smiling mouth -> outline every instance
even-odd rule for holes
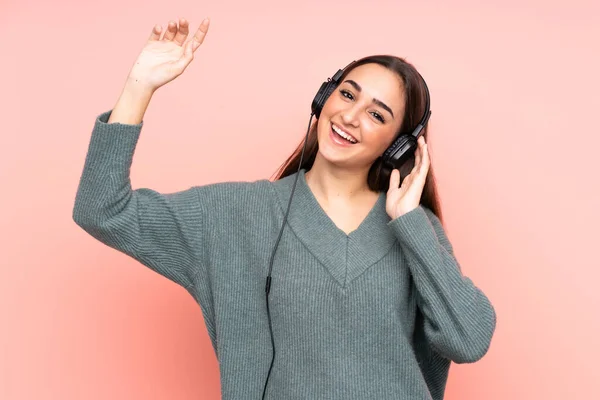
[[[333,123],[331,124],[332,130],[335,134],[349,143],[354,144],[358,142],[356,138],[344,131],[340,128],[334,124]]]

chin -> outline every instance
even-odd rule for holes
[[[320,160],[316,161],[325,165],[333,166],[337,168],[352,169],[358,167],[357,161],[357,157],[354,155],[350,155],[344,154],[332,147],[330,143],[325,143],[322,147],[320,141],[318,150],[316,158]]]

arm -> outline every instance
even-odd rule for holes
[[[427,208],[421,206],[393,220],[389,224],[406,255],[407,262],[412,274],[417,291],[419,308],[424,316],[424,328],[426,337],[439,354],[457,363],[475,362],[484,356],[490,345],[496,324],[495,310],[486,296],[470,279],[462,274],[451,245],[438,218]]]
[[[202,219],[200,206],[195,188],[171,194],[162,194],[149,189],[132,190],[130,179],[130,169],[135,148],[143,123],[135,124],[108,123],[116,110],[103,113],[96,119],[76,196],[72,217],[78,225],[95,238],[107,245],[129,255],[169,279],[187,288],[193,286],[194,272],[198,265],[198,258],[193,249],[199,248]]]
[[[194,249],[199,249],[202,216],[196,188],[171,194],[162,194],[149,189],[132,190],[130,179],[130,169],[135,148],[142,128],[144,115],[154,92],[183,73],[194,58],[194,53],[202,43],[208,30],[209,22],[206,18],[191,39],[186,42],[189,31],[189,22],[182,18],[178,23],[170,21],[161,39],[162,26],[156,25],[128,75],[125,86],[113,110],[98,116],[93,130],[85,163],[76,196],[73,218],[77,224],[100,241],[131,256],[182,286],[189,288],[194,285],[195,270],[199,265]]]

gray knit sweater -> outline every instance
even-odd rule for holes
[[[451,362],[465,363],[478,361],[488,350],[496,324],[496,314],[487,297],[461,271],[440,221],[423,205],[391,222],[385,210],[384,192],[361,225],[348,235],[336,227],[319,205],[305,181],[305,171],[301,169],[286,227],[274,260],[270,304],[276,355],[267,391],[267,399],[386,400],[442,399]],[[77,224],[99,241],[130,256],[186,289],[200,306],[219,364],[223,400],[260,399],[272,356],[265,300],[265,284],[271,253],[280,230],[295,175],[277,181],[227,182],[197,186],[165,195],[149,189],[131,189],[130,168],[142,125],[108,124],[109,110],[96,118],[72,214]]]

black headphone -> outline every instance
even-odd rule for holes
[[[382,156],[382,164],[384,168],[391,170],[400,168],[410,155],[412,155],[418,146],[417,140],[428,121],[431,114],[430,107],[430,96],[428,87],[423,77],[419,74],[424,85],[426,94],[426,100],[425,111],[420,121],[411,133],[400,134],[398,138],[386,149]],[[311,107],[313,113],[318,119],[325,102],[339,84],[340,78],[349,67],[356,63],[355,60],[342,70],[338,70],[332,77],[323,82],[319,90],[313,99]]]
[[[429,90],[424,80],[421,75],[426,92],[426,103],[424,115],[412,133],[408,134],[401,134],[386,150],[382,156],[382,167],[390,171],[394,169],[399,169],[406,160],[418,147],[417,140],[431,115]],[[318,119],[325,102],[339,84],[339,80],[345,71],[357,61],[354,61],[342,70],[338,70],[332,77],[323,82],[312,102],[311,108],[312,112],[310,117],[305,140],[299,163],[298,171],[300,171],[310,129],[310,125],[313,115]],[[272,346],[272,358],[270,366],[263,390],[262,399],[264,400],[267,386],[273,365],[275,356],[275,345],[273,335],[269,306],[269,296],[272,280],[271,275],[275,254],[285,226],[289,212],[293,195],[295,190],[299,175],[297,172],[295,178],[283,223],[274,247],[270,260],[269,272],[266,281],[265,291],[266,295],[266,307],[269,325],[270,335]]]

